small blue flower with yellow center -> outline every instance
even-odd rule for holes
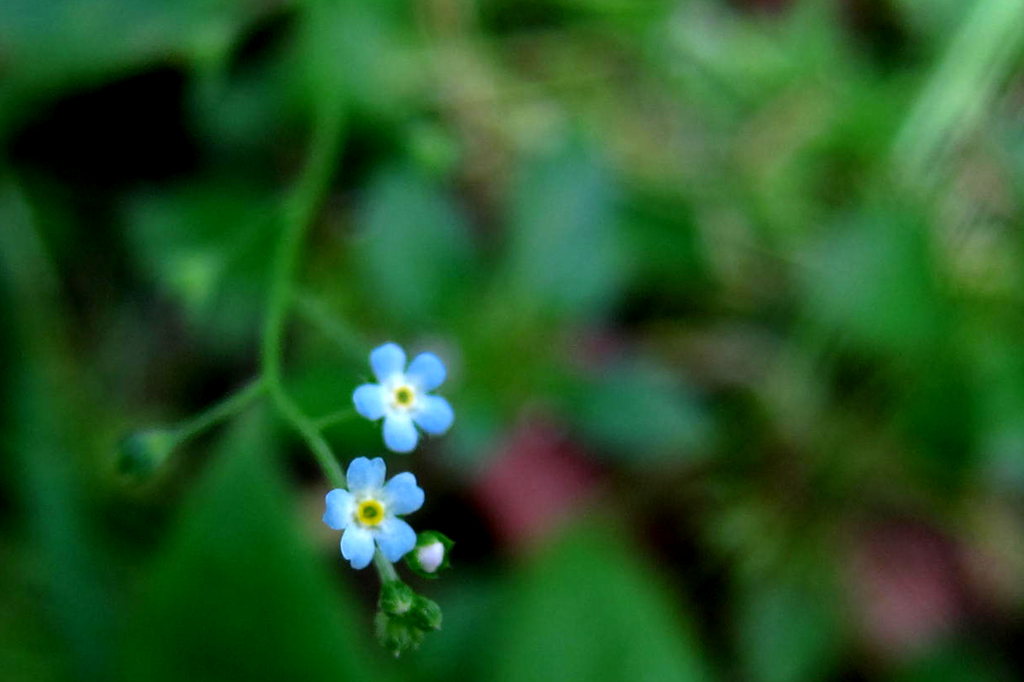
[[[343,531],[340,546],[342,556],[357,570],[369,565],[373,557],[375,544],[388,561],[396,562],[415,547],[417,539],[415,531],[403,520],[397,517],[417,511],[424,502],[424,491],[418,486],[414,474],[407,472],[397,474],[385,483],[386,466],[382,458],[371,459],[361,457],[352,461],[347,470],[347,490],[341,488],[330,491],[326,497],[326,509],[322,521],[333,529]]]
[[[373,350],[370,355],[370,365],[379,383],[363,384],[354,391],[353,400],[357,413],[371,420],[384,419],[383,433],[386,446],[394,452],[407,453],[415,449],[419,439],[418,428],[431,435],[441,435],[449,429],[454,419],[452,408],[443,397],[428,394],[445,382],[446,370],[441,360],[433,353],[423,353],[416,356],[406,369],[406,354],[396,343],[387,343]]]

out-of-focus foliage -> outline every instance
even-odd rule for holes
[[[695,646],[691,629],[678,622],[685,617],[666,607],[664,589],[632,556],[635,550],[620,539],[615,522],[604,521],[591,528],[571,531],[558,545],[525,569],[521,578],[512,585],[504,603],[500,604],[498,643],[491,652],[494,679],[508,682],[556,679],[598,679],[705,680],[704,665]]]
[[[381,316],[395,320],[411,331],[442,316],[457,315],[470,301],[466,299],[466,280],[476,276],[474,251],[466,225],[448,197],[435,185],[415,172],[389,169],[383,172],[368,191],[360,216],[364,231],[355,237],[352,266],[359,269],[363,287],[361,291],[372,304],[379,307]]]
[[[0,3],[0,293],[3,456],[0,460],[0,674],[4,680],[112,679],[715,680],[1004,680],[1021,664],[1024,606],[1024,222],[1024,14],[1017,0],[537,0],[259,0],[6,0]],[[366,375],[366,352],[386,339],[439,353],[451,372],[443,391],[458,415],[451,434],[408,460],[428,494],[417,528],[438,527],[457,542],[444,579],[413,584],[445,608],[444,629],[396,663],[373,644],[374,577],[350,571],[319,522],[326,484],[307,451],[260,408],[173,454],[158,476],[141,484],[118,475],[114,453],[126,432],[177,423],[255,376],[273,259],[289,194],[310,152],[316,120],[336,106],[344,112],[344,137],[292,284],[283,380],[300,405],[314,416],[340,410]],[[342,460],[378,452],[381,436],[370,423],[348,420],[324,431]]]
[[[155,560],[153,572],[140,586],[125,625],[129,644],[121,670],[125,679],[280,679],[294,676],[312,680],[357,679],[384,679],[368,652],[373,637],[358,627],[349,589],[342,599],[302,536],[293,505],[289,503],[279,470],[270,464],[268,454],[275,441],[267,435],[266,419],[242,418],[237,433],[230,434],[217,461],[180,506],[179,519]]]

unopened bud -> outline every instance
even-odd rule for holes
[[[173,432],[166,429],[148,429],[132,432],[125,437],[118,443],[117,468],[121,473],[138,479],[145,479],[154,474],[165,462],[176,445],[177,441]]]
[[[432,600],[422,596],[417,596],[412,610],[410,613],[410,619],[417,627],[424,631],[440,630],[442,622],[442,611],[438,604]]]
[[[409,622],[407,618],[400,616],[392,616],[380,610],[376,615],[375,620],[376,632],[378,641],[386,650],[397,658],[403,653],[414,650],[419,647],[424,637],[424,631]]]
[[[422,577],[431,578],[436,578],[441,571],[449,566],[449,555],[454,542],[440,532],[434,531],[425,531],[418,535],[416,545],[413,550],[406,555],[405,560],[411,570]]]
[[[399,580],[393,580],[383,584],[378,602],[378,607],[382,612],[393,615],[401,615],[407,613],[413,607],[416,594],[409,586]]]
[[[441,609],[435,602],[417,594],[410,587],[399,580],[393,580],[383,584],[378,604],[378,611],[375,618],[376,634],[381,645],[396,657],[419,646],[427,632],[440,629],[442,618]]]

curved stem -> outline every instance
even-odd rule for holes
[[[241,389],[199,414],[193,417],[173,430],[175,444],[179,445],[191,439],[223,421],[239,413],[257,398],[264,393],[265,384],[262,376],[255,379]]]
[[[308,444],[325,475],[335,487],[346,487],[346,478],[333,452],[321,433],[318,424],[306,415],[285,390],[282,380],[282,353],[284,330],[300,246],[307,231],[317,204],[328,185],[335,155],[341,136],[341,115],[338,102],[333,101],[323,107],[317,119],[310,157],[297,184],[285,202],[283,232],[275,253],[261,352],[262,371],[266,388],[278,412]],[[399,579],[393,565],[377,549],[374,556],[374,564],[382,583]]]
[[[346,408],[323,416],[315,419],[313,423],[318,429],[322,430],[334,425],[348,421],[358,416],[358,414],[353,408]]]
[[[262,370],[267,390],[280,414],[308,444],[323,471],[332,484],[338,487],[345,486],[345,476],[330,447],[310,418],[306,416],[284,389],[281,370],[283,338],[288,305],[299,250],[320,199],[329,183],[336,153],[340,143],[342,118],[339,102],[332,101],[323,106],[318,115],[313,135],[310,156],[294,189],[286,199],[283,212],[283,231],[274,256],[261,353]]]
[[[359,332],[331,313],[327,305],[317,297],[307,292],[297,291],[293,295],[294,312],[316,328],[349,358],[359,362],[365,362],[366,356],[366,349],[369,345]]]
[[[287,305],[290,294],[299,248],[310,223],[313,212],[329,181],[334,155],[340,141],[340,114],[332,108],[320,114],[314,131],[311,155],[294,190],[286,200],[284,208],[284,229],[274,256],[272,276],[263,336],[262,359],[263,370],[269,384],[280,385],[281,367],[281,351]]]
[[[294,401],[280,386],[276,393],[271,393],[279,412],[292,426],[307,443],[317,460],[325,475],[334,487],[341,488],[346,487],[346,478],[338,461],[329,445],[313,422],[305,415]]]

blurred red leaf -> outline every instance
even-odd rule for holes
[[[551,422],[544,419],[531,418],[520,422],[498,447],[499,451],[474,485],[473,493],[501,539],[517,550],[539,543],[593,496],[598,476],[596,468],[589,462],[582,447],[568,438],[564,432]]]

